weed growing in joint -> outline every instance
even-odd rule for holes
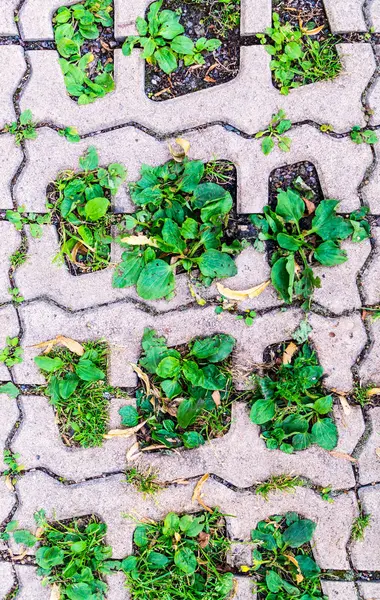
[[[67,445],[80,445],[84,447],[100,446],[107,431],[109,402],[110,395],[118,395],[117,391],[105,382],[107,369],[107,358],[108,350],[105,343],[97,342],[87,342],[82,345],[83,352],[81,356],[66,348],[61,348],[50,351],[47,355],[36,356],[35,361],[47,379],[48,385],[42,390],[49,398],[56,412],[62,437]]]
[[[313,521],[301,518],[297,513],[289,512],[284,516],[276,515],[258,523],[257,528],[251,532],[252,541],[256,544],[256,548],[253,552],[253,567],[243,567],[244,572],[250,571],[255,577],[255,587],[260,600],[288,599],[301,597],[308,600],[325,600],[320,584],[321,570],[313,559],[310,544],[316,525]]]
[[[113,26],[112,5],[112,0],[86,0],[69,7],[60,7],[53,18],[54,37],[60,57],[59,61],[64,77],[65,86],[69,95],[77,99],[79,105],[88,104],[114,90],[113,69],[113,62],[110,55],[103,63],[102,58],[105,54],[104,49],[110,50],[106,43],[100,40],[104,52],[97,57],[93,55],[97,50],[95,41],[99,40],[103,28],[109,28]],[[69,131],[73,128],[67,128],[63,130],[70,141],[77,141],[76,136],[77,132]]]
[[[311,36],[317,32],[309,27],[303,28],[294,27],[289,23],[281,24],[280,17],[277,13],[273,13],[273,27],[267,28],[264,34],[256,34],[258,38],[272,57],[270,67],[273,72],[274,78],[279,87],[282,94],[287,95],[291,89],[303,85],[337,77],[341,71],[342,67],[336,49],[336,42],[331,35],[321,41],[311,40]]]
[[[23,359],[23,349],[19,346],[19,337],[11,337],[7,336],[6,340],[7,346],[0,351],[0,363],[4,363],[7,367],[11,368],[16,364],[22,363]]]
[[[76,128],[71,126],[69,126],[62,129],[61,128],[58,132],[60,136],[64,137],[70,142],[75,143],[79,142],[81,138],[80,137]]]
[[[206,0],[185,0],[185,3],[202,5],[202,8],[206,11],[206,16],[200,21],[206,28],[210,27],[214,33],[224,39],[228,38],[229,33],[239,27],[240,23],[240,0],[217,0],[214,2],[210,3]]]
[[[50,195],[48,207],[52,209],[52,215],[57,216],[59,223],[59,233],[61,240],[61,250],[57,259],[65,257],[74,268],[78,268],[83,271],[94,271],[107,267],[110,261],[111,230],[112,216],[109,211],[110,207],[110,198],[116,193],[126,176],[126,169],[118,163],[109,164],[108,168],[99,167],[99,158],[95,148],[91,145],[85,154],[79,160],[79,164],[83,172],[76,173],[71,171],[62,172],[54,183],[54,189]]]
[[[132,468],[127,471],[126,482],[134,486],[139,492],[143,494],[144,498],[148,495],[154,495],[160,491],[163,486],[157,479],[157,474],[150,468],[144,471],[140,470],[136,468]]]
[[[14,225],[17,231],[21,231],[25,225],[29,226],[29,230],[32,237],[36,238],[40,238],[42,236],[43,232],[41,225],[45,224],[49,224],[51,222],[51,218],[49,214],[39,215],[32,213],[26,213],[24,205],[15,210],[17,211],[9,210],[6,211],[6,219]]]
[[[37,138],[36,123],[33,122],[33,116],[31,110],[24,110],[21,114],[17,121],[5,125],[5,131],[15,136],[15,142],[18,147],[24,140],[33,140]]]
[[[364,514],[362,510],[360,510],[360,515],[354,520],[352,528],[351,535],[352,539],[356,541],[360,541],[364,539],[365,533],[365,529],[369,526],[371,519],[371,514]]]
[[[322,383],[323,369],[319,364],[316,354],[308,344],[304,343],[292,358],[291,362],[287,361],[273,368],[264,376],[253,376],[257,385],[253,395],[253,399],[250,417],[253,422],[261,426],[261,433],[269,449],[279,449],[287,453],[306,449],[314,443],[327,450],[332,450],[337,446],[338,434],[336,426],[331,417],[333,405],[333,395],[325,395]]]
[[[268,481],[261,483],[256,486],[256,494],[263,496],[265,500],[268,500],[269,494],[277,491],[282,493],[287,492],[293,492],[297,487],[301,487],[305,485],[304,481],[297,476],[285,475],[281,475],[277,476],[272,476]]]
[[[227,360],[236,344],[234,338],[228,335],[220,334],[191,342],[182,352],[167,346],[165,338],[161,337],[152,329],[146,329],[142,341],[143,354],[135,368],[145,387],[137,392],[137,411],[133,406],[125,407],[120,410],[123,425],[133,427],[143,420],[148,422],[139,433],[141,445],[148,446],[153,442],[168,448],[175,448],[183,445],[187,448],[193,448],[203,444],[207,438],[223,435],[229,424],[232,399],[232,377]]]
[[[360,126],[354,126],[350,133],[351,140],[355,143],[359,145],[363,143],[368,144],[375,144],[378,142],[378,138],[376,132],[370,129],[362,130]]]
[[[8,291],[11,296],[12,300],[13,303],[17,305],[17,304],[21,304],[24,300],[24,297],[20,294],[20,290],[17,288],[8,288]]]
[[[10,257],[10,262],[11,266],[15,269],[19,267],[26,262],[27,258],[27,253],[26,248],[23,247],[18,250],[15,251]]]
[[[7,469],[3,473],[4,476],[9,476],[12,480],[12,484],[14,481],[21,472],[24,471],[24,466],[19,464],[17,462],[20,457],[19,453],[12,453],[10,450],[6,449],[3,452],[3,462],[7,465]]]
[[[281,151],[286,152],[290,152],[291,143],[291,139],[283,134],[291,128],[292,124],[290,120],[286,119],[285,110],[284,112],[281,108],[278,113],[273,115],[267,129],[259,132],[256,134],[255,138],[263,138],[261,145],[262,151],[265,155],[269,155],[275,147],[276,144]]]
[[[136,556],[128,557],[130,570],[126,574],[126,583],[133,600],[155,600],[159,598],[168,598],[175,600],[202,598],[209,600],[226,600],[232,592],[234,583],[233,573],[225,572],[226,554],[231,544],[225,535],[223,515],[216,509],[212,513],[204,512],[198,516],[184,515],[180,517],[174,513],[169,513],[163,522],[142,524],[135,529],[134,542],[137,549]]]
[[[195,64],[205,64],[204,54],[215,50],[220,47],[221,41],[215,38],[209,39],[203,37],[194,42],[184,34],[185,29],[180,22],[180,13],[169,10],[161,10],[163,0],[151,3],[146,20],[140,16],[136,20],[136,27],[139,35],[128,36],[122,47],[122,51],[125,56],[130,56],[134,47],[138,44],[143,49],[142,58],[151,64],[158,65],[161,70],[168,74],[174,72],[178,67],[178,61],[182,61],[186,67]]]

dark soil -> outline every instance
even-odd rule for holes
[[[315,28],[324,25],[326,26],[320,33],[313,37],[313,39],[319,39],[331,31],[330,30],[328,20],[324,7],[323,0],[272,0],[273,12],[276,12],[280,15],[280,19],[282,23],[290,22],[293,26],[299,27],[299,21],[302,20],[304,27],[308,22],[313,22]]]
[[[317,205],[323,198],[323,194],[316,168],[312,163],[306,161],[278,168],[271,172],[269,179],[269,195],[268,202],[270,207],[274,210],[276,205],[278,192],[293,186],[293,182],[297,177],[301,177],[307,186],[308,186],[314,191],[315,195],[313,202]]]
[[[195,41],[201,37],[221,39],[222,45],[214,52],[205,56],[205,64],[186,67],[182,64],[174,73],[167,75],[158,68],[146,63],[145,76],[145,92],[150,99],[156,101],[162,101],[224,83],[233,79],[237,76],[239,68],[240,50],[240,37],[239,26],[226,32],[226,37],[222,36],[214,24],[210,11],[213,3],[209,0],[187,3],[182,0],[167,0],[162,8],[174,10],[181,9],[182,16],[181,21],[185,29],[185,35]],[[237,4],[237,10],[241,9]]]

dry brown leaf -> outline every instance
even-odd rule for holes
[[[60,600],[61,595],[60,591],[60,587],[55,583],[54,583],[51,589],[51,591],[50,600]]]
[[[209,478],[209,474],[208,473],[204,475],[203,475],[196,485],[192,496],[192,502],[196,501],[206,510],[211,513],[214,511],[204,503],[201,497],[201,491],[204,484],[207,480]]]
[[[375,452],[377,457],[380,459],[380,448],[376,448]]]
[[[130,461],[135,460],[139,455],[140,454],[139,449],[139,442],[136,441],[131,447],[127,453],[126,458],[128,463],[128,461]]]
[[[348,415],[351,411],[351,407],[346,397],[344,396],[340,395],[338,396],[344,413]]]
[[[204,81],[208,83],[216,83],[216,80],[210,76],[208,75],[207,75],[204,77]]]
[[[346,453],[337,451],[330,451],[330,455],[334,457],[335,458],[340,459],[347,460],[353,463],[357,463],[357,459]]]
[[[55,345],[60,345],[64,346],[74,353],[80,356],[84,355],[84,347],[78,342],[72,339],[62,335],[57,335],[56,338],[43,342],[36,344],[30,347],[40,348],[44,348],[44,354],[49,353]]]
[[[190,143],[188,140],[181,138],[176,138],[175,140],[176,144],[180,147],[180,150],[176,149],[170,144],[168,144],[169,146],[169,151],[171,155],[176,162],[182,162],[187,155],[188,155],[190,148]]]
[[[35,534],[34,534],[36,538],[40,538],[43,534],[45,530],[43,527],[38,527],[35,532]]]
[[[151,445],[147,447],[141,449],[141,452],[143,452],[160,449],[166,448],[167,450],[167,446],[163,444],[158,444],[156,445]]]
[[[181,535],[177,532],[175,532],[174,536],[176,541],[179,542],[181,539]]]
[[[285,555],[288,559],[291,562],[295,565],[298,571],[298,573],[296,576],[296,581],[297,583],[301,583],[304,579],[304,578],[301,572],[299,564],[295,557],[291,555],[285,554]]]
[[[214,402],[217,407],[220,406],[221,402],[221,396],[219,391],[217,390],[215,390],[212,394],[212,398]]]
[[[145,385],[146,390],[146,395],[149,396],[151,391],[150,381],[149,378],[145,372],[137,365],[133,363],[129,363],[138,376],[143,382]]]
[[[282,363],[285,365],[290,364],[293,357],[298,348],[298,347],[294,342],[290,342],[286,348],[283,355],[282,359]]]
[[[235,578],[234,577],[233,583],[233,587],[231,596],[231,600],[235,597],[238,591],[238,580]]]
[[[324,29],[325,25],[325,24],[322,25],[311,30],[304,27],[302,19],[299,16],[299,26],[303,34],[304,33],[306,35],[315,35]]]
[[[199,545],[201,548],[205,548],[209,543],[210,538],[210,534],[206,533],[202,531],[202,532],[199,533],[198,537]]]
[[[21,554],[17,555],[12,555],[12,561],[19,561],[23,559],[27,554],[28,553],[28,549],[25,549]]]
[[[5,485],[9,491],[13,492],[15,488],[14,487],[12,482],[11,475],[8,474],[5,479]]]
[[[126,244],[134,246],[145,245],[153,247],[158,247],[156,241],[144,235],[132,235],[120,239],[120,242]]]
[[[304,203],[305,203],[308,215],[311,215],[315,210],[315,204],[311,201],[306,198],[303,198]]]
[[[368,390],[366,395],[369,397],[380,395],[380,388],[373,388],[369,390]]]
[[[268,280],[252,288],[246,290],[238,291],[233,290],[226,287],[220,283],[217,283],[216,286],[220,294],[229,299],[234,300],[240,301],[253,298],[258,296],[267,288],[271,281]]]
[[[125,429],[117,429],[111,430],[106,434],[104,434],[103,438],[106,439],[112,439],[116,437],[121,437],[126,438],[130,437],[136,433],[138,431],[145,425],[147,421],[143,421],[143,422],[134,427],[129,428]]]

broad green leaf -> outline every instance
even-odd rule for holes
[[[175,380],[170,379],[166,379],[160,383],[162,389],[167,398],[172,399],[176,397],[181,395],[183,392],[183,390],[180,384]]]
[[[72,543],[70,546],[71,551],[75,553],[81,553],[87,548],[87,544],[85,540],[83,540]]]
[[[275,146],[274,140],[269,136],[262,138],[261,146],[262,150],[262,151],[266,156],[270,154],[274,148]]]
[[[157,259],[148,263],[141,272],[136,285],[137,292],[139,296],[147,300],[157,300],[166,296],[173,292],[175,289],[175,277],[172,269],[170,265],[161,259]]]
[[[270,592],[276,593],[279,592],[282,587],[283,581],[281,577],[273,570],[267,570],[266,573],[265,580],[268,588]]]
[[[315,401],[313,406],[316,411],[320,414],[327,414],[332,410],[333,404],[333,397],[330,395],[317,399],[319,400]]]
[[[137,565],[137,557],[135,556],[128,556],[128,557],[124,559],[121,563],[121,567],[124,572],[129,572],[135,569]]]
[[[91,360],[87,359],[80,359],[78,363],[75,367],[75,371],[79,378],[85,381],[97,381],[105,379],[105,375]]]
[[[192,204],[196,208],[201,208],[201,217],[203,222],[208,222],[214,216],[222,215],[223,216],[231,210],[233,204],[231,194],[221,186],[214,183],[209,182],[198,185],[194,192]]]
[[[204,174],[204,163],[201,161],[190,161],[185,163],[185,164],[182,176],[178,184],[178,189],[184,192],[189,193],[194,192],[201,180]]]
[[[32,547],[36,544],[38,540],[37,539],[30,531],[21,529],[13,532],[13,537],[16,544],[21,544],[24,546],[28,547]]]
[[[83,582],[74,583],[69,585],[65,587],[65,592],[69,600],[85,600],[92,599],[93,595],[91,586],[88,584]]]
[[[199,229],[199,227],[198,222],[191,218],[187,218],[184,222],[181,228],[181,234],[184,239],[196,239],[198,235]]]
[[[94,146],[90,146],[82,157],[79,158],[79,164],[81,168],[85,171],[90,171],[96,169],[98,166],[98,156],[96,148]]]
[[[301,571],[302,575],[307,578],[311,578],[316,576],[320,574],[321,570],[312,558],[306,555],[301,554],[295,557],[297,561]]]
[[[85,205],[85,213],[87,218],[91,221],[97,221],[103,217],[107,212],[110,202],[104,197],[100,197],[98,198],[94,198],[88,201]]]
[[[50,571],[51,568],[58,565],[63,564],[64,560],[64,552],[59,548],[54,546],[52,547],[43,546],[38,548],[36,552],[36,559],[37,565],[43,569]]]
[[[282,217],[283,217],[286,223],[298,223],[303,216],[305,212],[305,205],[302,199],[299,194],[295,191],[288,189],[287,191],[281,190],[277,196],[277,202],[276,213]]]
[[[9,396],[11,398],[15,398],[18,396],[19,392],[18,388],[11,382],[9,382],[0,386],[0,394],[5,394]]]
[[[170,74],[172,72],[176,70],[178,65],[176,57],[173,51],[167,47],[163,47],[155,51],[154,56],[157,61],[159,66],[166,74]]]
[[[201,272],[204,276],[215,278],[233,277],[237,272],[237,268],[232,258],[227,254],[214,249],[208,249],[197,260],[198,265]]]
[[[123,426],[130,427],[134,427],[138,424],[139,420],[139,415],[135,407],[128,405],[120,408],[118,412],[121,417],[121,422]]]
[[[250,413],[250,417],[251,421],[259,425],[266,423],[274,417],[275,413],[275,405],[274,401],[269,399],[270,400],[258,400],[253,403]]]
[[[295,252],[302,246],[302,242],[298,240],[292,236],[284,233],[279,233],[277,236],[277,241],[281,248],[282,248]]]
[[[133,538],[134,542],[139,548],[143,548],[147,546],[148,544],[147,530],[146,527],[141,525],[142,526],[137,526],[135,530],[134,529],[134,534]]]
[[[208,359],[209,362],[216,363],[225,360],[231,353],[235,345],[236,341],[232,336],[225,334],[216,334],[214,336],[196,340],[191,350],[190,354],[200,359]]]
[[[183,374],[186,379],[191,382],[194,386],[203,387],[204,383],[205,376],[203,371],[198,366],[196,362],[188,360],[183,360],[182,370]]]
[[[155,569],[163,569],[169,564],[170,560],[168,557],[161,553],[153,551],[150,551],[147,555],[147,561],[149,566]]]
[[[177,414],[177,421],[180,428],[185,429],[193,422],[199,411],[198,404],[196,400],[192,398],[187,398],[182,400],[178,407]]]
[[[336,446],[338,442],[338,433],[337,428],[334,422],[329,418],[325,418],[319,420],[313,425],[312,430],[313,441],[318,445],[323,448],[327,450],[333,450]]]
[[[190,515],[183,515],[180,520],[180,528],[187,536],[192,537],[197,537],[204,528],[204,517],[194,517]]]
[[[310,542],[316,527],[316,523],[308,519],[300,519],[291,525],[284,531],[283,536],[283,541],[291,547],[296,548],[300,547],[306,543]]]
[[[191,575],[196,571],[197,567],[197,560],[195,555],[193,551],[189,548],[185,547],[176,551],[174,557],[174,561],[177,567],[187,575]]]
[[[320,245],[315,249],[314,254],[315,259],[323,265],[330,266],[341,264],[347,261],[347,253],[345,250],[341,249],[338,243],[331,240],[327,240]]]
[[[192,40],[188,37],[184,35],[179,35],[173,39],[170,44],[171,49],[179,54],[184,54],[184,55],[193,53],[194,48],[194,44]]]
[[[295,273],[295,264],[294,255],[292,254],[287,257],[279,258],[272,267],[271,272],[271,280],[273,285],[279,294],[287,303],[291,303],[293,298],[293,288]]]
[[[181,235],[181,231],[177,224],[171,219],[165,219],[164,224],[162,230],[162,237],[166,243],[174,248],[177,253],[183,253],[186,248],[186,244]]]
[[[180,520],[177,514],[172,512],[171,512],[166,515],[164,522],[163,530],[163,534],[166,536],[173,536],[178,530],[179,532],[179,524]]]
[[[34,358],[35,362],[40,369],[48,372],[52,372],[56,371],[62,367],[64,363],[59,357],[52,358],[44,356],[38,356]]]
[[[63,379],[59,380],[59,393],[60,397],[64,399],[68,399],[72,395],[76,389],[78,385],[79,381],[78,377],[73,373],[68,373]]]
[[[298,433],[292,437],[292,444],[295,450],[303,450],[311,446],[313,439],[312,435],[306,432],[304,433]]]
[[[182,437],[185,448],[196,448],[205,443],[205,439],[204,438],[200,433],[193,431],[188,431],[190,432],[185,432]]]
[[[166,356],[168,357],[163,358],[158,365],[156,373],[160,377],[164,379],[170,378],[174,378],[178,377],[181,371],[181,363],[179,359],[171,356]]]
[[[122,262],[117,266],[113,275],[112,285],[116,288],[122,288],[131,286],[136,284],[143,268],[145,264],[144,259],[140,251],[128,253],[126,251],[122,256]]]
[[[316,209],[315,216],[312,221],[312,230],[320,236],[324,241],[337,239],[344,240],[352,234],[353,230],[352,225],[341,217],[336,216],[335,212],[339,202],[336,200],[323,200]]]

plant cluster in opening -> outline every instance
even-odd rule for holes
[[[8,367],[10,368],[17,364],[22,363],[23,359],[23,350],[20,345],[20,341],[18,337],[13,337],[7,336],[6,339],[6,347],[0,350],[0,363],[4,363]]]
[[[227,360],[230,356],[235,344],[235,338],[224,333],[192,341],[182,353],[175,349],[167,346],[165,338],[161,337],[152,329],[146,329],[142,341],[143,353],[136,370],[144,384],[144,388],[137,391],[137,411],[133,406],[125,407],[120,410],[123,425],[130,427],[136,426],[140,420],[147,420],[146,427],[148,431],[145,445],[149,445],[152,440],[169,448],[183,446],[193,448],[203,444],[207,438],[223,433],[229,420],[232,390],[232,377]]]
[[[302,600],[327,600],[322,591],[320,582],[321,570],[313,559],[310,544],[316,525],[313,521],[300,517],[297,513],[289,512],[284,516],[276,515],[258,523],[257,528],[251,532],[252,541],[257,545],[253,553],[253,567],[250,569],[256,577],[255,586],[259,600],[290,600],[298,598]]]
[[[304,343],[298,350],[290,362],[286,361],[270,370],[266,376],[255,376],[256,383],[250,417],[253,422],[261,426],[261,434],[266,444],[269,449],[279,449],[287,453],[291,453],[295,450],[304,450],[314,443],[327,450],[332,450],[336,447],[338,439],[337,428],[331,416],[333,405],[333,395],[325,395],[322,383],[323,369],[319,364],[316,354],[308,343]]]
[[[94,271],[107,267],[110,261],[111,233],[112,214],[110,212],[110,200],[126,177],[126,170],[121,164],[117,163],[110,164],[107,168],[99,167],[99,158],[95,148],[90,146],[84,156],[79,159],[79,164],[82,172],[65,171],[60,174],[55,182],[53,191],[50,195],[48,207],[52,209],[53,216],[58,216],[61,244],[60,258],[64,257],[75,267],[85,271]]]
[[[215,38],[209,39],[203,37],[194,42],[187,36],[183,35],[185,30],[180,21],[181,14],[177,11],[167,10],[161,10],[163,0],[151,3],[146,19],[139,16],[136,20],[136,27],[139,35],[128,36],[122,47],[123,54],[129,56],[137,44],[143,49],[142,56],[149,64],[156,65],[165,73],[170,74],[178,68],[179,61],[183,61],[185,66],[190,66],[194,64],[205,64],[203,53],[211,52],[220,47],[221,41]]]
[[[229,598],[233,589],[234,579],[232,573],[225,572],[226,554],[231,544],[225,535],[223,515],[216,509],[212,513],[205,512],[198,516],[194,516],[186,514],[180,517],[174,513],[169,513],[163,522],[142,524],[135,529],[134,542],[137,549],[136,556],[129,557],[131,571],[126,573],[126,581],[133,600],[155,600],[159,598],[168,598],[175,600],[186,598],[194,600],[224,600]]]
[[[12,534],[14,541],[27,547],[33,547],[38,541],[39,545],[36,551],[37,575],[43,577],[43,585],[53,586],[52,595],[54,589],[61,600],[106,600],[108,587],[103,578],[111,572],[112,561],[108,561],[112,556],[112,548],[104,543],[107,528],[105,524],[97,521],[93,516],[73,520],[67,523],[63,522],[52,523],[47,521],[45,511],[39,510],[34,516],[38,529],[37,537],[27,530],[17,529],[17,522],[12,521],[6,535]]]
[[[21,143],[21,142],[27,139],[32,140],[36,139],[37,137],[36,123],[34,123],[32,113],[29,109],[22,112],[16,121],[4,126],[5,131],[15,136],[15,142],[18,147]]]
[[[340,72],[342,67],[336,49],[336,43],[331,35],[321,41],[311,40],[310,36],[317,32],[311,24],[305,28],[294,27],[289,23],[281,24],[279,14],[273,13],[273,27],[267,28],[264,34],[257,34],[258,38],[272,57],[270,64],[276,82],[279,86],[282,94],[287,95],[290,89],[322,80],[335,78]]]
[[[291,121],[286,118],[286,113],[282,108],[277,113],[273,115],[267,129],[258,132],[255,136],[256,139],[262,138],[261,147],[264,155],[269,155],[275,147],[276,144],[281,151],[286,152],[290,152],[291,142],[291,138],[282,135],[290,129],[292,125]]]
[[[231,277],[238,272],[232,256],[241,252],[242,245],[237,239],[229,246],[224,240],[224,233],[233,204],[231,194],[219,184],[204,181],[205,166],[202,161],[185,159],[181,164],[173,160],[159,167],[142,166],[141,179],[130,186],[132,200],[140,209],[126,219],[126,229],[134,229],[135,234],[121,239],[121,243],[126,248],[122,255],[122,261],[115,271],[112,285],[119,288],[135,285],[139,296],[148,300],[156,300],[164,297],[170,298],[175,290],[175,273],[179,270],[191,273],[198,268],[200,272],[199,280],[205,285],[210,285],[215,278]]]
[[[67,444],[78,444],[84,447],[100,446],[107,431],[109,399],[114,390],[106,384],[107,358],[107,345],[99,342],[89,342],[82,345],[83,353],[79,355],[67,348],[59,348],[51,351],[46,355],[35,356],[35,361],[47,380],[48,384],[44,390],[56,412],[62,437]]]
[[[288,187],[287,191],[282,190],[278,193],[276,206],[273,211],[269,206],[264,207],[264,216],[254,215],[250,217],[253,224],[259,231],[258,249],[263,249],[262,241],[271,240],[275,248],[271,256],[271,280],[280,297],[287,303],[291,303],[295,295],[310,302],[314,289],[321,286],[320,277],[315,277],[312,266],[316,262],[326,266],[334,266],[347,261],[347,252],[341,248],[341,241],[350,238],[356,243],[370,237],[370,227],[365,217],[369,210],[365,206],[352,213],[348,217],[338,216],[336,212],[339,201],[330,199],[321,201],[317,207],[304,198],[304,194]]]
[[[108,61],[104,64],[94,56],[93,49],[101,36],[102,29],[113,26],[112,5],[112,0],[86,0],[83,2],[66,7],[60,7],[53,18],[54,37],[60,57],[59,61],[64,77],[65,86],[69,95],[77,98],[80,105],[91,103],[97,99],[103,97],[114,89],[113,70],[113,62]]]

